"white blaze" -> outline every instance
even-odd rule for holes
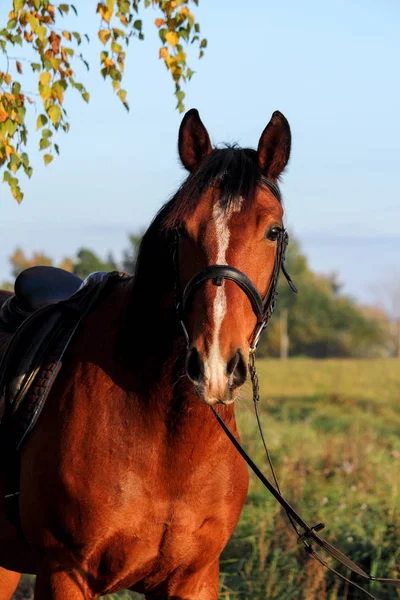
[[[206,386],[209,392],[213,395],[219,390],[225,389],[227,381],[226,364],[221,355],[220,348],[220,332],[222,323],[226,313],[227,306],[227,302],[225,290],[225,281],[222,285],[217,287],[214,301],[213,312],[214,325],[212,345],[208,356],[205,362],[205,374]],[[229,221],[233,212],[240,212],[242,204],[242,198],[240,198],[227,210],[221,207],[218,202],[214,205],[212,215],[215,224],[217,245],[217,253],[215,264],[220,265],[227,265],[226,255],[230,238]]]

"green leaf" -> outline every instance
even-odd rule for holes
[[[49,154],[45,154],[43,157],[45,165],[47,166],[48,164],[52,162],[53,158],[53,156]]]
[[[81,43],[81,37],[79,33],[77,32],[72,32],[72,34],[77,41],[78,45],[82,44]]]
[[[142,21],[140,20],[135,20],[134,24],[133,25],[134,28],[140,31],[142,30]]]
[[[38,130],[42,127],[47,124],[48,120],[47,116],[43,114],[40,114],[37,119],[36,129]]]
[[[25,3],[25,0],[14,0],[14,11],[18,12],[18,11],[22,9]]]
[[[46,138],[45,139],[52,137],[53,134],[51,130],[49,129],[44,129],[42,133],[42,138]]]
[[[59,153],[59,148],[58,144],[54,144],[54,147],[57,153],[58,156],[60,152]]]
[[[31,63],[32,70],[35,72],[36,71],[40,71],[41,69],[41,65],[37,63]]]
[[[88,92],[84,92],[82,95],[82,99],[83,98],[85,102],[89,103],[90,98],[90,94]]]
[[[59,6],[59,10],[64,13],[67,14],[69,13],[69,5],[67,4],[60,4]]]
[[[10,173],[9,171],[5,171],[3,177],[3,182],[8,182],[9,184],[11,177]]]
[[[17,130],[19,126],[17,122],[9,118],[7,118],[3,126],[4,129],[9,135],[11,137],[14,135]],[[0,128],[1,130],[1,125]]]
[[[22,153],[21,158],[23,166],[26,168],[29,166],[29,158],[27,153]]]
[[[74,12],[76,16],[78,16],[78,12],[76,8],[72,3],[70,6],[73,11]]]
[[[48,139],[43,139],[43,137],[40,141],[39,147],[41,151],[42,150],[47,149],[50,145],[50,143]]]

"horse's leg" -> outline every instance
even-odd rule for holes
[[[218,600],[219,582],[219,561],[217,561],[206,568],[194,573],[192,569],[182,573],[171,582],[168,586],[169,590],[166,594],[160,593],[149,593],[145,595],[146,600]]]
[[[14,592],[18,585],[19,581],[21,577],[21,574],[1,568],[0,569],[0,600],[10,600]]]
[[[97,597],[90,591],[83,570],[75,565],[57,562],[43,564],[38,571],[35,588],[34,600],[92,600]]]

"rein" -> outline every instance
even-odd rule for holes
[[[326,526],[322,522],[311,527],[287,501],[282,494],[265,439],[258,408],[259,398],[259,387],[258,376],[255,364],[255,352],[262,332],[267,325],[274,311],[278,294],[277,287],[279,275],[282,271],[292,290],[297,294],[297,289],[285,268],[285,254],[289,239],[287,231],[282,229],[277,239],[277,248],[273,272],[267,293],[263,298],[253,283],[243,272],[229,265],[210,265],[193,276],[182,292],[179,276],[179,232],[175,230],[175,234],[172,244],[172,256],[175,273],[174,287],[176,312],[185,337],[188,349],[190,346],[190,339],[186,325],[187,312],[194,294],[198,288],[210,279],[215,286],[221,286],[225,279],[232,281],[240,287],[249,299],[257,321],[250,338],[249,370],[251,378],[255,413],[261,437],[275,485],[270,482],[249,456],[213,406],[211,408],[219,424],[232,443],[257,477],[283,508],[297,537],[297,543],[303,545],[306,552],[339,578],[356,588],[374,600],[380,599],[330,566],[315,549],[313,543],[343,565],[359,576],[369,581],[394,584],[400,584],[400,579],[381,578],[372,576],[318,534]]]

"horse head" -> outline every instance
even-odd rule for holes
[[[165,223],[168,230],[175,232],[175,262],[176,290],[178,310],[188,344],[186,363],[186,371],[201,399],[209,404],[233,402],[247,377],[249,354],[253,350],[254,338],[262,328],[262,321],[270,303],[271,282],[275,287],[281,259],[284,230],[282,221],[283,211],[278,185],[278,180],[289,159],[291,140],[289,124],[281,113],[275,112],[261,135],[257,151],[233,146],[213,148],[207,131],[196,110],[190,110],[183,119],[179,133],[179,157],[189,175],[171,202]]]

